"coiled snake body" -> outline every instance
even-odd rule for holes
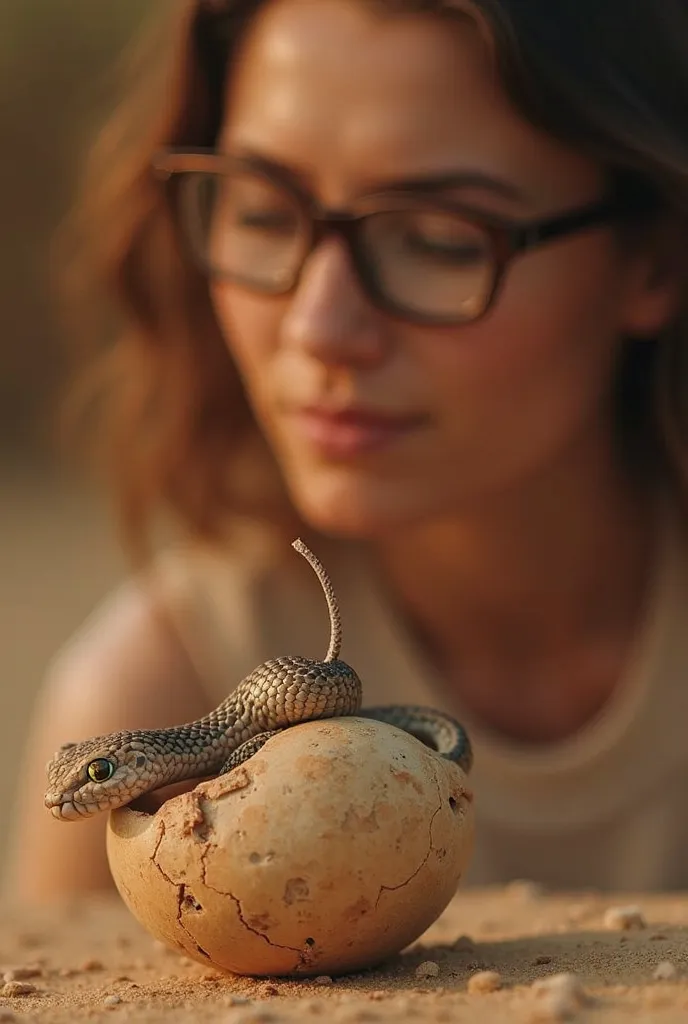
[[[413,734],[468,772],[472,762],[471,746],[462,725],[445,715],[427,708],[400,706],[361,708],[362,684],[356,672],[338,657],[341,646],[341,621],[336,597],[324,567],[300,539],[291,545],[310,562],[323,588],[330,613],[331,633],[329,648],[323,662],[300,657],[281,657],[261,663],[212,713],[185,725],[157,730],[122,731],[77,743],[64,744],[47,765],[48,785],[44,804],[58,820],[77,820],[125,805],[143,794],[186,779],[213,776],[232,770],[255,754],[267,740],[289,726],[318,719],[354,715],[386,722]]]

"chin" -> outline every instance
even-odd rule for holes
[[[291,500],[301,518],[314,530],[329,536],[352,539],[370,540],[396,529],[417,524],[432,516],[432,510],[427,507],[422,486],[415,487],[407,481],[396,487],[388,481],[362,481],[338,478],[314,478],[309,476],[307,480],[302,477],[288,483]]]

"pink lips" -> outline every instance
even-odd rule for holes
[[[293,418],[301,437],[326,457],[345,460],[387,447],[419,427],[425,422],[425,417],[417,415],[409,416],[398,416],[383,414],[355,408],[339,411],[333,411],[314,406],[300,409],[295,412]]]

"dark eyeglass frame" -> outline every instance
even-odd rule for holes
[[[287,284],[273,287],[260,285],[237,274],[220,271],[204,258],[190,225],[180,224],[194,259],[204,273],[212,278],[228,280],[261,294],[284,295],[292,293],[297,286],[304,263],[324,238],[334,236],[342,240],[367,295],[377,307],[403,320],[431,326],[458,326],[479,321],[494,306],[510,264],[518,256],[544,244],[590,228],[647,212],[647,197],[635,189],[611,188],[600,198],[546,218],[523,222],[490,216],[430,190],[424,193],[399,191],[371,194],[361,198],[349,209],[329,209],[322,206],[287,173],[253,158],[238,158],[205,148],[179,148],[169,147],[157,153],[151,165],[155,175],[171,186],[190,174],[215,174],[248,173],[263,178],[283,191],[292,199],[303,218],[305,237],[300,263]],[[370,216],[386,211],[407,211],[415,208],[455,214],[485,234],[489,242],[492,259],[492,280],[485,302],[477,313],[466,316],[437,316],[408,309],[390,298],[381,287],[361,237],[360,223]]]

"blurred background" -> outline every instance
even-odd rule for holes
[[[155,0],[1,0],[0,5],[0,515],[0,647],[3,678],[0,688],[0,815],[11,813],[13,787],[31,704],[50,656],[127,569],[115,541],[104,498],[59,457],[55,440],[55,409],[65,371],[61,337],[50,289],[51,240],[71,201],[84,151],[114,101],[117,60]],[[6,853],[0,839],[0,868]]]

